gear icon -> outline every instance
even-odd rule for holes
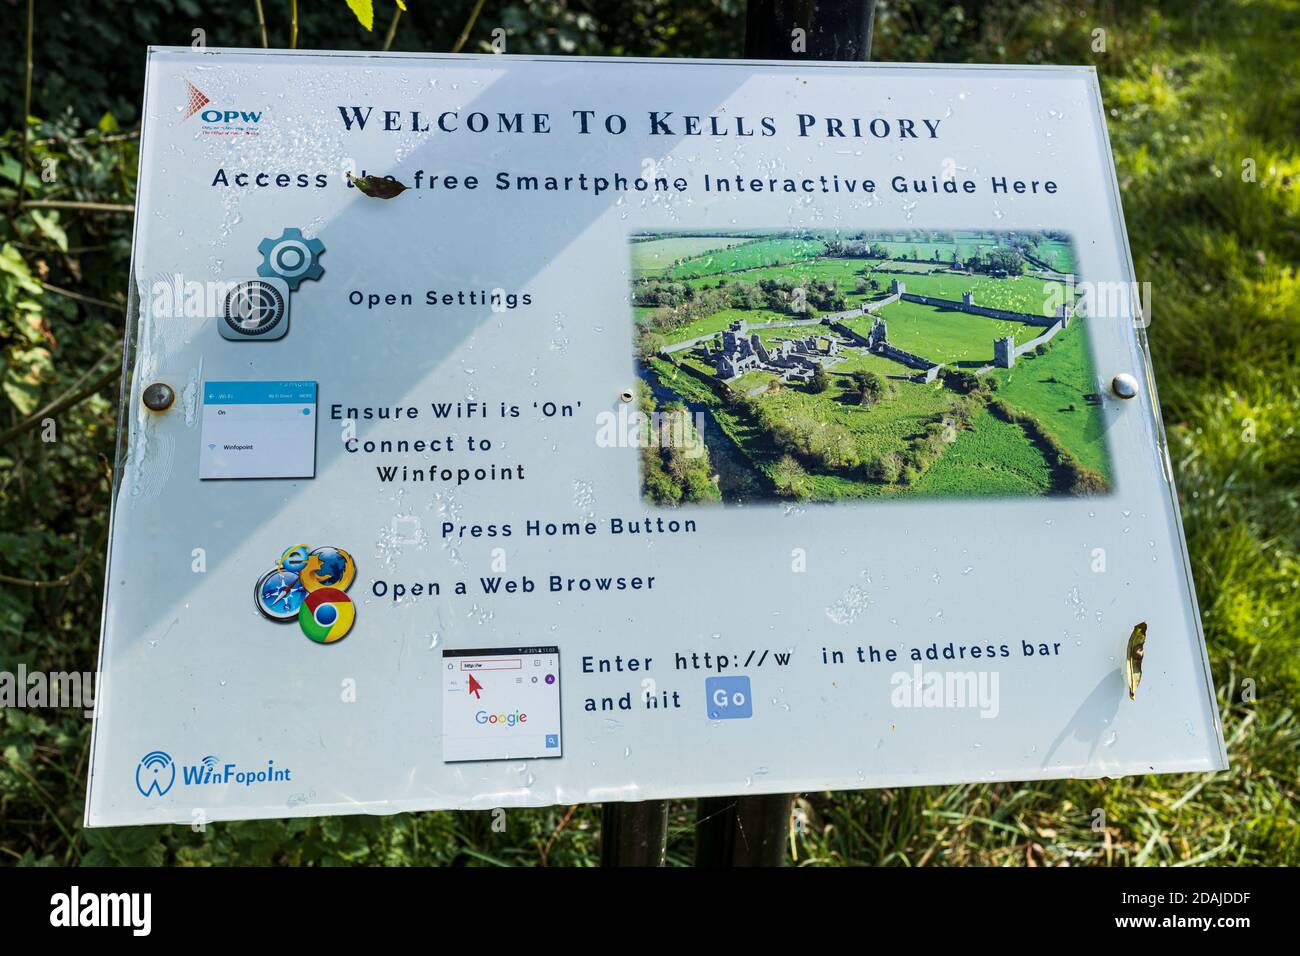
[[[257,245],[263,259],[257,270],[258,275],[268,278],[279,278],[286,282],[291,291],[296,291],[303,279],[319,279],[325,272],[318,259],[325,251],[323,243],[318,239],[305,239],[300,228],[286,227],[278,238],[266,237]]]

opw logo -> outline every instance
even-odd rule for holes
[[[256,135],[264,114],[262,110],[223,109],[213,105],[212,99],[188,80],[184,80],[186,97],[180,122],[185,122],[197,115],[202,125],[204,134],[215,135]]]
[[[160,751],[154,751],[145,755],[138,764],[135,775],[136,786],[141,795],[147,797],[152,795],[163,796],[171,789],[175,782],[176,774],[175,763],[168,753]]]
[[[210,102],[209,98],[189,81],[185,80],[185,85],[187,89],[187,102],[185,114],[182,118],[182,121],[186,120],[198,112]]]

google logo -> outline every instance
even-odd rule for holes
[[[513,726],[526,722],[527,718],[526,714],[518,711],[506,714],[490,714],[484,711],[478,711],[475,716],[476,723],[480,724]]]

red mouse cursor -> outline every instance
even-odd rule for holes
[[[468,692],[476,696],[476,698],[481,699],[480,691],[482,690],[482,685],[478,683],[472,673],[469,677],[469,683]]]

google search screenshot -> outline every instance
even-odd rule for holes
[[[561,738],[559,649],[555,646],[479,649],[448,649],[443,651],[443,762],[461,762],[562,757]]]

